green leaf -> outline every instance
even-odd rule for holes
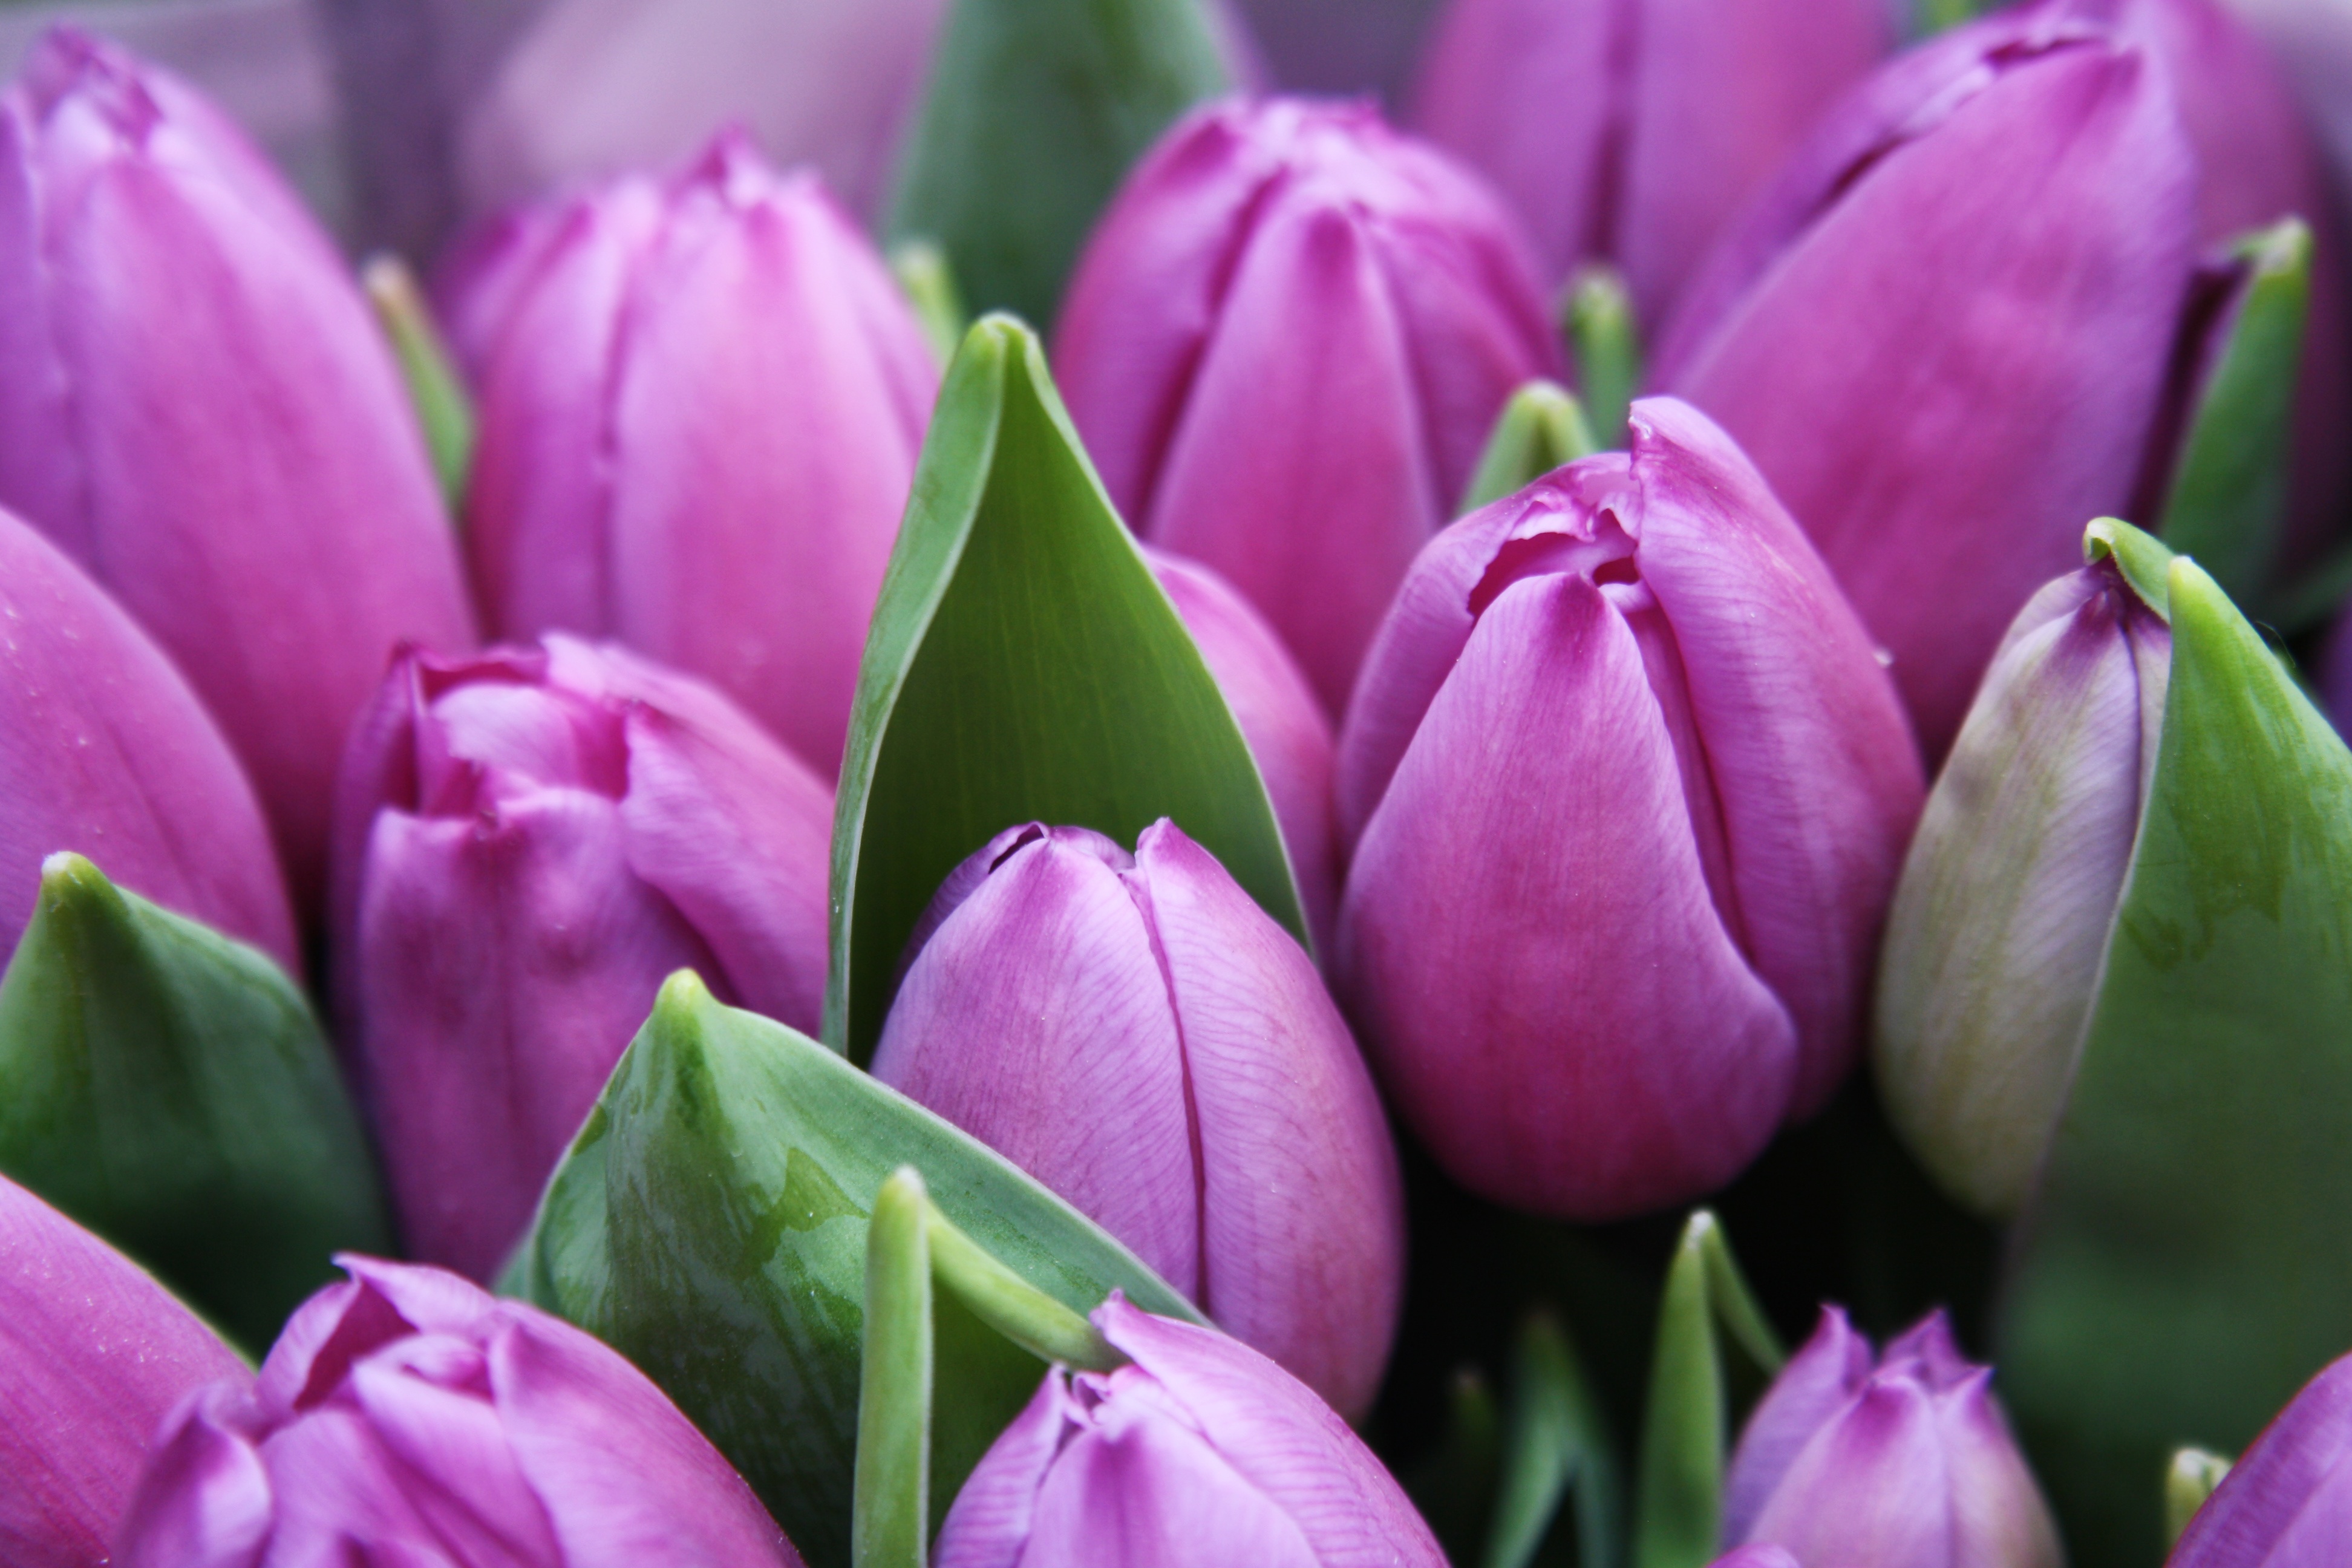
[[[947,873],[1002,830],[1029,820],[1091,827],[1129,847],[1156,818],[1170,816],[1304,944],[1309,940],[1276,820],[1241,733],[1198,652],[1110,505],[1054,389],[1036,338],[1001,315],[978,321],[947,374],[867,640],[837,799],[832,875],[832,950],[824,1038],[862,1063],[877,1043],[903,947]]]
[[[673,975],[551,1184],[507,1283],[621,1350],[645,1370],[739,1468],[814,1568],[848,1563],[869,1222],[885,1181],[902,1165],[920,1170],[933,1202],[959,1230],[1033,1288],[1076,1314],[1093,1310],[1114,1288],[1148,1310],[1200,1322],[1192,1307],[1096,1226],[984,1146],[783,1025],[718,1004],[691,972]],[[986,1325],[950,1290],[936,1291],[929,1500],[934,1525],[988,1444],[1035,1391],[1045,1364]]]
[[[2164,542],[2120,520],[2102,517],[2086,526],[2084,552],[2087,563],[2112,559],[2135,595],[2158,617],[2169,622],[2169,577],[2176,552]]]
[[[1622,448],[1628,436],[1627,416],[1642,375],[1641,347],[1630,294],[1621,275],[1604,265],[1584,268],[1570,281],[1563,297],[1567,332],[1592,433],[1602,450]]]
[[[1640,1463],[1634,1557],[1635,1568],[1703,1568],[1718,1555],[1728,1411],[1717,1324],[1757,1369],[1769,1376],[1783,1365],[1786,1355],[1741,1277],[1716,1216],[1704,1209],[1692,1214],[1670,1266],[1660,1316]]]
[[[2311,232],[2302,219],[2291,217],[2236,240],[2231,256],[2244,268],[2185,436],[2158,531],[2174,550],[2194,555],[2228,593],[2243,599],[2265,588],[2286,515],[2295,397],[2308,311],[2313,245]]]
[[[478,432],[476,408],[411,271],[398,257],[384,253],[370,259],[361,272],[364,289],[389,340],[411,396],[444,499],[453,519],[461,516]]]
[[[907,1166],[887,1178],[877,1194],[868,1229],[851,1549],[852,1568],[925,1568],[929,1534],[926,1524],[933,1383],[932,1272],[926,1219],[929,1204],[919,1174]]]
[[[267,1350],[290,1310],[334,1276],[334,1251],[390,1252],[383,1205],[364,1138],[314,1016],[295,986],[268,956],[114,886],[85,858],[60,853],[45,863],[36,911],[0,983],[0,1170],[143,1263],[253,1352]]]
[[[952,360],[971,322],[944,253],[934,244],[923,239],[908,239],[890,247],[888,263],[940,365]]]
[[[1040,325],[1048,322],[1084,238],[1129,165],[1186,108],[1230,90],[1232,83],[1201,0],[955,0],[930,68],[923,104],[899,171],[888,228],[892,237],[936,240],[952,260],[963,298],[979,310],[1010,310]]]
[[[1511,396],[1497,420],[1457,511],[1465,514],[1520,489],[1559,467],[1601,450],[1575,396],[1553,382],[1537,379],[1522,385]]]
[[[2196,1447],[2184,1447],[2175,1452],[2167,1470],[2165,1484],[2166,1545],[2168,1552],[2175,1546],[2193,1518],[2231,1468],[2231,1461],[2223,1456]]]
[[[1465,1367],[1456,1373],[1448,1390],[1446,1427],[1437,1447],[1400,1477],[1415,1507],[1436,1535],[1449,1563],[1465,1564],[1478,1561],[1492,1521],[1503,1455],[1502,1423],[1493,1394],[1475,1367]]]
[[[2055,1134],[2042,1186],[2015,1241],[1996,1335],[2005,1396],[2067,1531],[2075,1568],[2138,1567],[2162,1556],[2158,1483],[2177,1446],[2240,1449],[2312,1373],[2352,1344],[2352,1145],[2344,1123],[2352,1086],[2352,755],[2206,573],[2184,557],[2168,572],[2173,658],[2159,752],[2070,1100]]]
[[[1521,1331],[1515,1362],[1503,1479],[1483,1561],[1486,1568],[1528,1568],[1551,1531],[1561,1503],[1574,1489],[1579,1568],[1614,1568],[1622,1555],[1622,1481],[1612,1442],[1579,1358],[1560,1324],[1548,1313],[1531,1315]]]

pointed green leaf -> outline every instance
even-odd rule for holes
[[[2222,323],[2207,377],[2189,421],[2159,531],[2173,550],[2194,555],[2227,592],[2242,598],[2265,588],[2287,510],[2294,405],[2309,301],[2313,237],[2304,221],[2291,217],[2239,239],[2231,250],[2244,270]]]
[[[2188,1526],[2231,1468],[2231,1461],[2223,1456],[2196,1447],[2183,1447],[2175,1453],[2167,1470],[2165,1485],[2166,1543],[2168,1552],[2177,1543]]]
[[[1503,1459],[1502,1421],[1493,1394],[1475,1368],[1465,1368],[1456,1374],[1448,1391],[1448,1413],[1445,1432],[1436,1449],[1400,1477],[1416,1508],[1435,1534],[1449,1563],[1467,1564],[1479,1561],[1492,1523]]]
[[[1484,1558],[1485,1568],[1528,1568],[1553,1529],[1561,1504],[1573,1492],[1579,1568],[1612,1568],[1622,1560],[1622,1482],[1612,1440],[1576,1352],[1557,1320],[1538,1312],[1524,1326],[1516,1355],[1502,1484]]]
[[[533,1300],[614,1344],[655,1379],[740,1470],[814,1568],[848,1563],[869,1220],[885,1181],[902,1165],[920,1170],[933,1202],[963,1235],[1036,1290],[1078,1315],[1093,1310],[1114,1287],[1149,1311],[1201,1321],[1183,1300],[1092,1223],[979,1142],[783,1025],[719,1004],[690,972],[668,981],[649,1021],[616,1067],[598,1107],[551,1184],[532,1232],[507,1278]],[[1034,1392],[1045,1365],[973,1316],[952,1289],[934,1291],[934,1385],[929,1487],[933,1527],[987,1445]]]
[[[1564,298],[1567,331],[1591,434],[1603,450],[1622,448],[1627,440],[1627,416],[1642,376],[1641,347],[1630,294],[1622,277],[1612,268],[1597,265],[1581,270],[1570,283]]]
[[[906,1166],[886,1180],[876,1199],[868,1228],[851,1548],[852,1568],[925,1568],[929,1536],[926,1522],[933,1383],[932,1272],[927,1223],[928,1200],[919,1173]]]
[[[1575,396],[1553,382],[1538,380],[1527,383],[1513,394],[1498,418],[1458,510],[1464,515],[1515,492],[1558,468],[1601,450]]]
[[[143,1263],[253,1352],[268,1349],[287,1312],[335,1275],[330,1256],[340,1249],[388,1253],[391,1243],[369,1150],[317,1022],[299,990],[266,954],[113,886],[87,858],[61,853],[45,864],[37,906],[0,984],[0,1170]]]
[[[922,239],[908,239],[890,247],[888,263],[940,365],[952,360],[971,322],[945,255],[937,245]]]
[[[1308,939],[1284,846],[1261,780],[1217,686],[1108,500],[1053,387],[1037,339],[1009,318],[988,317],[972,327],[941,391],[867,641],[839,789],[834,842],[832,961],[824,1037],[863,1062],[874,1048],[906,941],[945,876],[999,831],[1027,820],[1092,827],[1129,847],[1154,819],[1170,816],[1304,944]]]
[[[1634,1555],[1636,1568],[1703,1568],[1718,1555],[1728,1404],[1717,1333],[1718,1324],[1754,1365],[1768,1375],[1778,1372],[1786,1356],[1740,1275],[1716,1216],[1702,1209],[1691,1216],[1669,1268],[1660,1317],[1641,1453]]]
[[[361,272],[364,289],[389,340],[411,396],[443,496],[453,519],[461,515],[479,427],[475,406],[411,271],[399,258],[386,254],[373,258]]]
[[[2112,559],[2134,593],[2157,616],[2170,621],[2168,593],[2169,574],[2177,553],[2164,542],[2120,520],[2102,517],[2086,526],[2084,552],[2088,563]]]
[[[1227,91],[1232,83],[1202,0],[955,0],[932,61],[921,109],[898,174],[889,227],[892,237],[937,240],[951,258],[963,298],[980,310],[1010,310],[1040,325],[1048,323],[1083,239],[1131,163],[1188,107]]]
[[[2352,1142],[2344,1131],[2352,1083],[2352,755],[2208,575],[2185,557],[2168,574],[2174,655],[2158,757],[2071,1097],[2055,1135],[2042,1186],[2015,1244],[1997,1333],[2005,1396],[2057,1506],[2076,1568],[2154,1563],[2163,1551],[2158,1489],[2168,1455],[2182,1443],[2237,1449],[2324,1363],[2352,1346]]]

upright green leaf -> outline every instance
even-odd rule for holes
[[[908,1166],[887,1178],[877,1194],[868,1229],[851,1548],[852,1568],[926,1568],[929,1531],[926,1527],[933,1384],[932,1272],[925,1215],[928,1200],[919,1173]]]
[[[2264,589],[2286,516],[2295,396],[2308,310],[2313,246],[2310,229],[2302,220],[2291,217],[2237,240],[2232,254],[2244,271],[2233,290],[2197,403],[2190,413],[2159,531],[2173,550],[2194,555],[2226,592],[2243,599]]]
[[[1744,1281],[1714,1215],[1703,1210],[1693,1213],[1669,1268],[1660,1317],[1641,1454],[1634,1554],[1635,1568],[1702,1568],[1720,1553],[1721,1500],[1729,1417],[1717,1324],[1757,1368],[1768,1375],[1778,1372],[1786,1356]]]
[[[2161,741],[2134,855],[2068,1105],[2012,1254],[1997,1335],[2004,1394],[2057,1507],[2076,1568],[2139,1568],[2162,1557],[2160,1487],[2168,1456],[2182,1444],[2238,1450],[2318,1367],[2352,1346],[2352,755],[2204,571],[2184,557],[2167,574],[2174,653]]]
[[[61,853],[45,864],[37,909],[0,983],[0,1170],[145,1264],[251,1352],[266,1351],[290,1309],[334,1276],[333,1252],[391,1250],[382,1199],[366,1142],[314,1016],[291,981],[262,952],[115,887],[87,858]]]
[[[1601,450],[1575,396],[1554,383],[1538,379],[1523,384],[1512,395],[1497,420],[1457,510],[1465,514],[1513,493],[1559,467]]]
[[[868,637],[837,799],[832,875],[832,957],[824,1037],[863,1062],[877,1038],[903,947],[946,874],[998,832],[1029,819],[1092,827],[1128,846],[1158,817],[1171,817],[1305,944],[1308,939],[1279,829],[1244,739],[1206,667],[1109,503],[1054,389],[1035,336],[1001,315],[976,323],[947,374]]]
[[[1560,1505],[1573,1496],[1579,1568],[1615,1568],[1622,1559],[1622,1480],[1612,1440],[1576,1352],[1557,1319],[1538,1311],[1524,1326],[1516,1354],[1502,1481],[1483,1560],[1485,1568],[1528,1568],[1555,1528]]]
[[[1570,280],[1564,297],[1565,323],[1591,431],[1601,449],[1619,449],[1627,442],[1627,414],[1643,375],[1641,347],[1630,294],[1622,278],[1611,268],[1597,266],[1585,268]]]
[[[1230,90],[1231,80],[1202,0],[955,0],[932,62],[921,109],[898,174],[888,229],[894,238],[921,237],[939,242],[951,259],[963,298],[978,310],[1010,310],[1040,325],[1048,323],[1085,236],[1131,163],[1186,108]]]
[[[1399,1476],[1416,1508],[1435,1534],[1450,1563],[1467,1564],[1479,1562],[1492,1525],[1503,1459],[1502,1418],[1486,1380],[1474,1366],[1458,1370],[1448,1390],[1446,1425],[1435,1449]]]
[[[478,432],[476,408],[411,271],[399,258],[387,254],[373,257],[362,270],[362,285],[392,346],[406,384],[444,498],[453,518],[462,510]]]
[[[902,1165],[921,1171],[932,1201],[963,1235],[1036,1290],[1076,1313],[1090,1312],[1115,1287],[1149,1311],[1200,1321],[1184,1300],[1092,1223],[979,1142],[783,1025],[718,1004],[691,972],[673,976],[550,1186],[532,1230],[502,1284],[605,1339],[652,1376],[740,1470],[814,1568],[841,1568],[849,1559],[869,1221],[885,1181]],[[950,1290],[934,1291],[933,1403],[929,1486],[933,1525],[988,1444],[1034,1392],[1045,1364],[990,1327]]]

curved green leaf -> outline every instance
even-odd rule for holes
[[[933,1203],[961,1232],[1036,1290],[1083,1315],[1117,1288],[1150,1311],[1200,1322],[1192,1307],[1097,1226],[983,1145],[783,1025],[719,1004],[689,971],[672,977],[552,1183],[507,1283],[615,1346],[650,1375],[744,1475],[814,1568],[840,1568],[849,1558],[869,1220],[885,1181],[902,1165],[920,1170]],[[988,1327],[949,1290],[933,1292],[935,1381],[929,1491],[934,1525],[987,1445],[1034,1392],[1045,1364]]]
[[[2167,574],[2174,654],[2158,758],[2071,1098],[2012,1254],[1997,1335],[2005,1394],[2066,1528],[2075,1568],[2153,1564],[2162,1556],[2160,1488],[2168,1455],[2181,1444],[2240,1449],[2310,1375],[2352,1343],[2352,755],[2206,573],[2184,557]]]
[[[1483,1561],[1486,1568],[1528,1568],[1551,1532],[1560,1506],[1573,1492],[1580,1568],[1615,1568],[1622,1555],[1622,1482],[1614,1447],[1575,1349],[1558,1321],[1538,1311],[1523,1326],[1516,1356],[1502,1482]]]
[[[1518,490],[1558,468],[1601,450],[1576,397],[1556,383],[1538,379],[1524,384],[1515,392],[1499,415],[1457,510],[1464,515]]]
[[[907,1166],[886,1180],[876,1199],[868,1230],[851,1545],[852,1568],[925,1568],[929,1533],[926,1523],[933,1386],[932,1268],[925,1212],[929,1205],[919,1173]]]
[[[296,986],[268,955],[116,887],[81,856],[59,854],[45,865],[36,911],[0,983],[0,1170],[146,1265],[252,1352],[266,1351],[289,1310],[336,1275],[330,1258],[341,1249],[389,1253],[390,1235],[369,1149],[317,1021]]]
[[[1093,827],[1129,847],[1158,817],[1170,816],[1304,944],[1308,939],[1286,851],[1255,764],[1213,678],[1108,500],[1057,396],[1034,335],[1001,315],[973,326],[942,388],[866,645],[837,799],[832,877],[833,938],[824,1040],[863,1062],[877,1039],[905,942],[945,876],[999,831],[1027,820]]]

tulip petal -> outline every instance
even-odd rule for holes
[[[1821,1430],[1791,1461],[1782,1481],[1748,1532],[1748,1540],[1781,1545],[1808,1568],[1952,1568],[1952,1502],[1948,1466],[1928,1394],[1900,1378],[1874,1377],[1838,1420]]]
[[[2012,1565],[2016,1568],[2061,1568],[2064,1558],[2049,1510],[1990,1391],[1990,1369],[1972,1367],[1965,1377],[1945,1388],[1929,1380],[1952,1479],[1949,1560],[1955,1563]],[[1919,1331],[1941,1342],[1929,1350],[1927,1362],[1948,1377],[1959,1359],[1939,1315]],[[1888,1347],[1891,1360],[1905,1342]]]
[[[2168,1568],[2238,1568],[2250,1563],[2267,1568],[2319,1568],[2340,1561],[2352,1522],[2343,1516],[2352,1502],[2352,1357],[2333,1363],[2305,1387],[2238,1460],[2184,1531],[2169,1560]]]
[[[114,1531],[112,1558],[94,1554],[55,1559],[59,1568],[94,1561],[117,1561],[131,1568],[257,1568],[269,1538],[275,1503],[264,1461],[237,1426],[245,1401],[233,1384],[223,1384],[194,1393],[171,1415],[155,1437],[149,1463]],[[27,1568],[47,1568],[49,1561],[36,1553]],[[0,1531],[0,1545],[16,1546],[5,1531]],[[11,1563],[23,1561],[11,1550]]]
[[[1874,1359],[1868,1340],[1853,1330],[1843,1309],[1825,1305],[1814,1334],[1779,1374],[1745,1424],[1725,1482],[1723,1527],[1726,1542],[1748,1540],[1761,1511],[1807,1444],[1843,1408],[1872,1373]]]
[[[959,1491],[939,1531],[932,1558],[935,1568],[1018,1568],[1032,1530],[1037,1497],[1047,1472],[1075,1420],[1066,1372],[1051,1368],[1030,1402],[991,1446],[985,1458]]]

